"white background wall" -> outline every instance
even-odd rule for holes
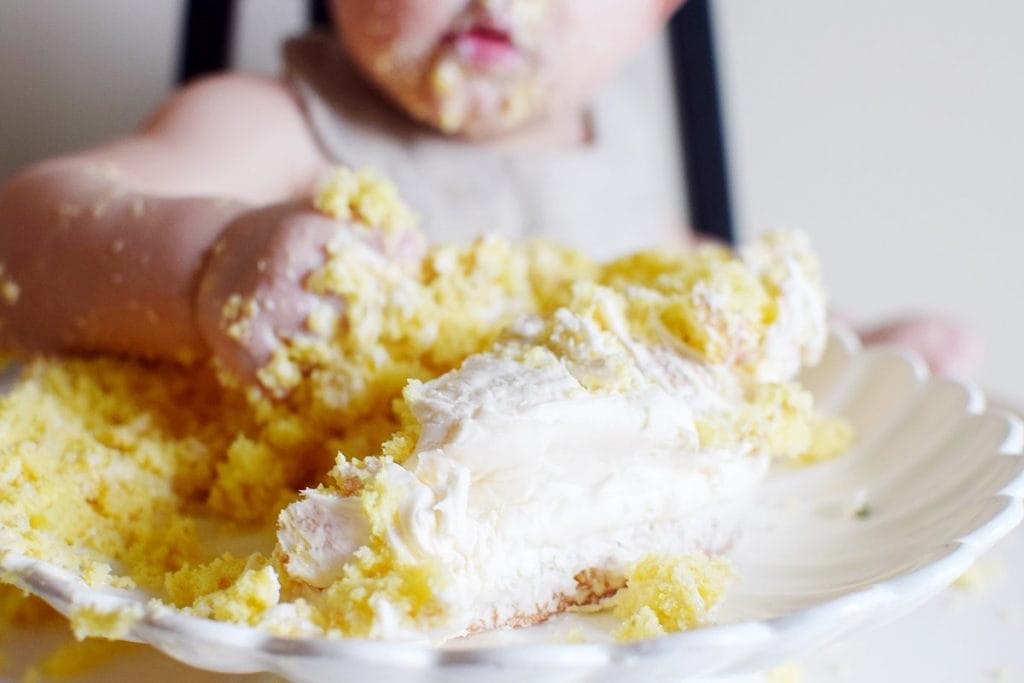
[[[863,319],[909,311],[941,311],[971,324],[984,336],[988,350],[979,378],[996,392],[1024,406],[1024,183],[1024,3],[1014,0],[918,0],[841,2],[814,0],[713,0],[725,88],[732,165],[740,224],[752,230],[783,224],[805,227],[816,237],[837,307]]]
[[[0,0],[0,178],[30,161],[89,144],[134,127],[164,97],[173,78],[179,10],[177,1],[98,0],[87,2],[68,2],[64,0]]]
[[[979,378],[1000,395],[1024,405],[1024,325],[1018,300],[1024,293],[1024,4],[1015,0],[920,0],[839,2],[815,0],[713,0],[724,82],[738,219],[746,234],[777,225],[799,226],[811,232],[822,254],[836,305],[859,319],[874,319],[908,311],[941,311],[972,324],[987,340],[988,350]],[[175,68],[182,0],[0,0],[0,179],[27,162],[129,130],[169,92]],[[246,0],[242,5],[234,57],[241,68],[275,72],[277,40],[303,24],[306,3],[294,0]]]

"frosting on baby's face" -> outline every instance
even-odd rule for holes
[[[349,54],[371,80],[413,117],[450,134],[475,138],[494,137],[546,116],[583,107],[596,87],[640,44],[658,28],[682,0],[432,0],[333,0],[334,19]]]

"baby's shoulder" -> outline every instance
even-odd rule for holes
[[[305,126],[303,115],[293,89],[283,80],[250,74],[224,73],[197,79],[174,93],[150,118],[144,127],[147,132],[171,132],[183,126],[190,132],[196,132],[211,126],[219,128],[222,123],[250,126],[268,125]]]

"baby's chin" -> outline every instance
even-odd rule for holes
[[[543,117],[548,109],[550,90],[544,77],[526,64],[514,65],[506,68],[474,69],[464,64],[455,56],[442,52],[423,67],[382,71],[372,68],[366,69],[372,81],[400,108],[412,118],[447,135],[477,140],[500,137],[517,131]]]
[[[432,68],[427,86],[429,95],[431,118],[429,123],[448,135],[477,139],[497,137],[514,132],[539,119],[548,109],[548,90],[539,76],[525,69],[510,73],[482,73],[464,69],[456,62],[442,59]]]

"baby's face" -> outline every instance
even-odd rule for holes
[[[634,48],[654,32],[683,0],[332,0],[335,20],[349,54],[378,86],[416,118],[451,134],[478,138],[501,134],[550,113],[581,107],[596,88]]]

